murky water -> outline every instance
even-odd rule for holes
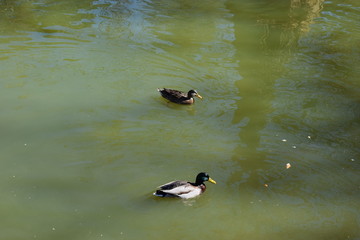
[[[359,79],[360,45],[359,5],[357,1],[180,1],[0,0],[0,122],[1,166],[0,185],[1,239],[309,239],[360,239],[360,149],[360,84]],[[207,171],[219,184],[207,184],[208,190],[201,197],[191,200],[158,199],[152,196],[153,190],[159,185],[175,179],[193,180],[199,171]],[[159,87],[169,87],[187,91],[195,87],[204,98],[192,106],[178,106],[165,102],[155,90]]]

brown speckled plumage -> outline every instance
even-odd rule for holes
[[[195,102],[194,97],[198,97],[198,98],[202,99],[202,96],[199,95],[196,90],[191,90],[187,93],[180,91],[172,89],[162,88],[161,89],[159,88],[158,90],[162,96],[163,97],[168,100],[175,103],[182,104],[192,104]]]

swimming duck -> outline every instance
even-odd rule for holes
[[[185,181],[173,181],[158,187],[160,189],[155,192],[154,191],[153,195],[161,197],[177,197],[185,199],[193,198],[198,196],[203,193],[206,189],[206,185],[204,184],[205,180],[215,184],[217,182],[210,178],[209,174],[204,172],[202,172],[197,175],[195,183],[193,183]]]
[[[160,89],[157,89],[164,98],[169,100],[172,102],[180,104],[192,104],[195,102],[194,97],[198,97],[198,98],[202,99],[202,96],[199,95],[196,90],[191,90],[187,93],[180,91],[172,89],[162,88],[158,88]]]

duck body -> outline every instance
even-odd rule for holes
[[[188,199],[196,197],[202,194],[206,190],[206,186],[203,181],[208,181],[215,184],[217,183],[212,179],[211,179],[207,173],[202,172],[197,175],[195,184],[193,183],[185,181],[173,181],[165,184],[158,187],[159,189],[154,194],[155,196],[164,197],[176,197],[184,199]]]
[[[178,90],[165,88],[161,88],[157,89],[164,98],[172,102],[180,104],[192,104],[195,102],[194,97],[198,97],[198,98],[202,99],[202,96],[199,95],[196,90],[191,90],[186,93]]]

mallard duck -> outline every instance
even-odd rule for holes
[[[215,184],[217,182],[210,178],[208,173],[202,172],[197,175],[195,183],[193,183],[185,181],[173,181],[158,187],[160,189],[155,192],[154,191],[153,195],[161,197],[179,197],[185,199],[193,198],[198,196],[203,193],[206,189],[206,185],[204,184],[205,180]]]
[[[172,89],[162,88],[158,88],[160,89],[157,89],[164,98],[167,99],[172,102],[180,104],[192,104],[195,102],[194,97],[198,97],[198,98],[202,99],[202,96],[199,95],[196,90],[191,90],[187,93],[180,91]]]

